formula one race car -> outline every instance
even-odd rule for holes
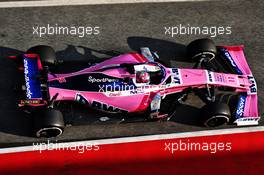
[[[246,61],[243,51],[243,46],[215,46],[212,40],[206,39],[199,39],[190,43],[187,47],[188,60],[196,62],[192,69],[180,68],[167,68],[159,59],[157,54],[153,52],[148,48],[141,48],[141,54],[137,53],[122,54],[79,71],[70,73],[62,74],[54,73],[53,70],[59,64],[55,56],[55,52],[50,46],[36,46],[31,48],[23,55],[9,57],[18,63],[19,69],[23,71],[23,82],[19,87],[25,96],[19,102],[19,107],[31,113],[34,117],[34,124],[35,132],[37,137],[53,137],[62,134],[64,127],[64,120],[58,104],[61,102],[70,102],[79,103],[87,107],[111,113],[120,113],[124,115],[130,113],[145,112],[149,119],[170,119],[170,115],[164,110],[162,110],[162,101],[169,96],[173,96],[173,103],[180,104],[186,99],[188,93],[193,92],[206,103],[201,109],[202,114],[199,120],[206,126],[213,127],[229,123],[235,123],[238,125],[257,125],[259,119],[257,99],[257,89],[256,82]],[[219,91],[222,95],[218,96]]]

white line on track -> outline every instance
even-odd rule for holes
[[[259,126],[257,127],[232,128],[215,130],[198,131],[192,132],[176,133],[168,134],[152,135],[146,136],[126,137],[122,138],[106,139],[96,140],[84,141],[68,142],[60,143],[56,143],[56,148],[66,148],[75,147],[79,145],[85,146],[86,145],[96,145],[115,144],[122,143],[141,142],[146,141],[163,140],[167,139],[188,138],[196,137],[211,136],[221,135],[232,134],[238,134],[242,133],[259,132],[263,132],[264,130],[264,126]],[[13,147],[7,148],[1,148],[0,150],[0,154],[9,153],[25,152],[30,151],[38,151],[34,145],[30,145],[32,146]]]
[[[217,1],[215,0],[51,0],[35,1],[31,0],[33,1],[12,1],[0,2],[0,8],[8,8],[27,7],[39,7],[58,6],[62,6],[81,5],[90,5],[109,4],[118,4],[137,3],[152,3],[171,2],[185,2],[204,1]]]

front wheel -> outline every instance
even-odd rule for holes
[[[223,103],[211,102],[213,103],[209,103],[202,107],[201,111],[202,113],[201,121],[204,126],[209,127],[215,127],[223,125],[229,122],[231,117],[231,115],[229,107],[227,104]]]
[[[56,137],[62,134],[65,126],[63,117],[62,113],[58,110],[52,109],[44,109],[37,111],[34,116],[34,121],[35,135],[38,137],[48,137],[46,138],[52,137]]]
[[[211,39],[204,38],[202,39],[198,39],[191,42],[191,43],[187,45],[187,54],[189,58],[190,59],[195,62],[201,62],[199,61],[209,62],[214,59],[217,53],[217,49],[214,43]]]

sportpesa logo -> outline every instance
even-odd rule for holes
[[[31,99],[32,93],[30,89],[30,86],[28,72],[29,74],[28,69],[28,62],[25,58],[24,61],[24,72],[25,80],[26,90],[26,94],[27,98]]]
[[[238,104],[236,113],[236,117],[239,118],[243,115],[244,111],[245,104],[246,100],[246,97],[244,96],[240,96]]]

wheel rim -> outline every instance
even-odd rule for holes
[[[43,128],[38,131],[37,131],[36,135],[38,136],[36,137],[56,137],[62,134],[62,132],[63,132],[61,128],[57,127],[50,127],[48,128]]]
[[[194,60],[196,57],[202,57],[200,59],[204,61],[207,61],[208,62],[215,58],[215,54],[210,52],[204,52],[197,54],[191,58]]]
[[[229,122],[229,118],[227,116],[221,115],[217,115],[219,116],[214,116],[207,120],[204,124],[205,126],[210,127],[214,127],[223,125]]]

